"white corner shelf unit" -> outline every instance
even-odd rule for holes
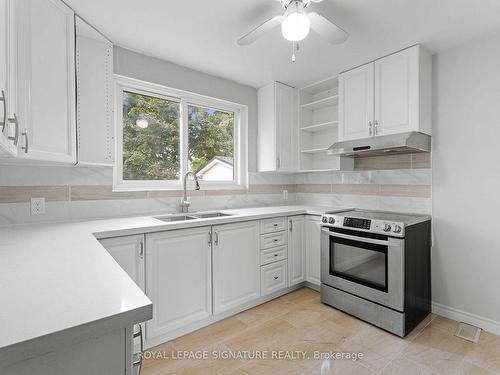
[[[344,158],[334,157],[327,154],[328,147],[338,140],[338,76],[334,76],[309,85],[298,90],[299,102],[299,112],[298,116],[299,124],[298,128],[299,146],[299,172],[331,171],[343,169],[352,169],[352,160]]]

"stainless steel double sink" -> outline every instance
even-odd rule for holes
[[[181,214],[175,214],[153,217],[159,220],[166,222],[174,222],[192,220],[200,219],[211,218],[223,217],[232,216],[232,215],[220,212],[208,212],[204,213]]]

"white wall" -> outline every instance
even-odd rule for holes
[[[257,164],[256,144],[257,132],[257,92],[255,88],[197,71],[166,61],[144,55],[118,47],[114,47],[114,69],[115,73],[133,78],[155,83],[178,89],[229,101],[248,106],[248,163],[250,171],[255,171]]]
[[[433,199],[434,243],[432,264],[433,272],[433,299],[436,304],[436,311],[460,318],[461,312],[468,312],[462,318],[500,333],[500,106],[500,36],[478,41],[440,53],[434,59],[434,112],[433,143]],[[479,320],[473,314],[492,321]]]

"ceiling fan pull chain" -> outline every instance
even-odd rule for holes
[[[295,42],[292,42],[292,62],[294,63],[296,61],[295,48]]]

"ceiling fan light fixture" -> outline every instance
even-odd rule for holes
[[[293,3],[289,5],[287,9],[287,13],[281,24],[282,35],[286,40],[294,42],[300,41],[307,37],[310,30],[310,21],[304,10],[304,4],[300,1],[293,1]]]

